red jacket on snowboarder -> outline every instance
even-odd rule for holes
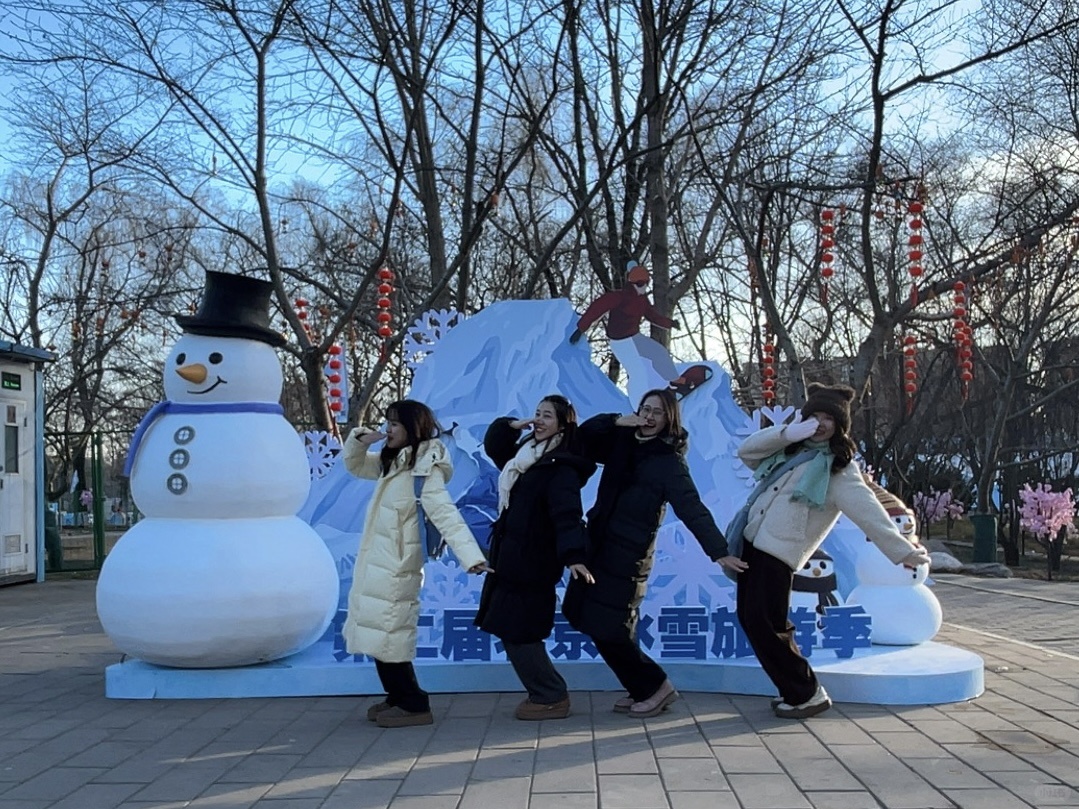
[[[577,329],[584,334],[604,313],[608,314],[605,332],[610,339],[626,339],[640,332],[640,321],[645,318],[655,325],[670,329],[675,326],[675,321],[662,315],[652,304],[647,295],[638,293],[632,285],[605,293],[590,304],[578,322]]]

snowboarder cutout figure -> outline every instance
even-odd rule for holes
[[[670,330],[680,328],[680,322],[665,316],[653,305],[648,296],[651,277],[647,269],[634,260],[627,262],[626,284],[622,289],[606,292],[588,306],[568,341],[575,345],[587,330],[603,315],[608,315],[605,329],[613,352],[627,372],[629,399],[637,402],[646,391],[657,388],[669,387],[680,399],[712,377],[712,370],[704,365],[693,366],[679,374],[667,349],[658,342],[640,332],[641,319]]]

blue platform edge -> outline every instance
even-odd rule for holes
[[[106,667],[106,697],[117,699],[216,699],[227,698],[377,695],[383,693],[373,663],[335,662],[329,643],[320,642],[297,654],[275,662],[245,667],[218,669],[184,669],[161,667],[132,658]],[[894,705],[929,705],[965,701],[979,696],[984,691],[984,663],[980,656],[966,650],[933,641],[910,647],[876,646],[856,650],[852,658],[840,659],[826,653],[816,654],[810,659],[821,682],[836,702]],[[675,686],[686,691],[772,696],[776,690],[753,657],[703,661],[661,660]],[[416,661],[418,677],[424,689],[432,693],[518,692],[523,690],[508,662],[476,662]],[[612,691],[622,689],[602,661],[577,661],[558,665],[572,691]]]

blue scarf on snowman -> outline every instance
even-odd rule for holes
[[[166,400],[157,403],[147,412],[135,430],[123,469],[123,476],[130,477],[137,451],[150,426],[161,416],[168,414],[205,414],[228,413],[258,413],[284,415],[284,410],[280,404],[264,402],[228,402],[197,404],[191,403],[178,403]]]

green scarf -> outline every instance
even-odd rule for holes
[[[804,471],[791,497],[794,502],[805,502],[811,507],[819,508],[823,507],[831,474],[831,467],[834,456],[827,442],[804,441],[803,446],[807,449],[817,450],[816,456],[802,465]],[[791,457],[784,450],[780,450],[762,462],[754,472],[754,479],[759,481],[765,478],[775,469],[782,465]]]

